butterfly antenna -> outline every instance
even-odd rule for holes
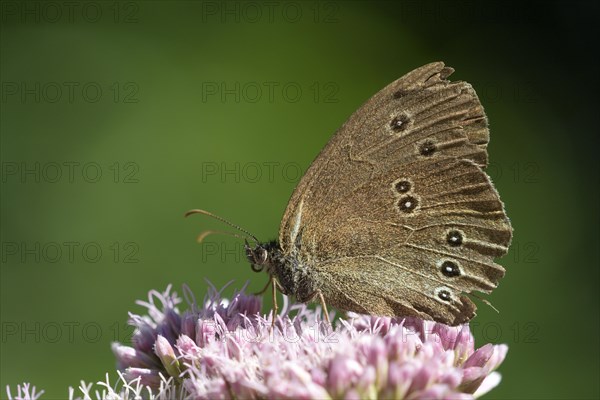
[[[203,214],[218,220],[238,230],[254,240],[258,245],[259,241],[256,237],[246,230],[230,222],[223,218],[204,210],[200,209],[194,209],[185,213],[185,217],[195,214]],[[198,239],[203,239],[209,234],[214,232],[225,233],[221,231],[205,231],[200,235]],[[211,233],[203,234],[207,232]]]
[[[241,239],[246,239],[246,237],[233,232],[224,231],[216,230],[207,230],[200,233],[197,238],[197,242],[200,243],[208,236],[212,234],[221,234],[230,236],[235,237]]]

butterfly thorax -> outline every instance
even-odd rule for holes
[[[246,255],[254,271],[259,272],[266,268],[266,272],[271,276],[275,277],[283,294],[296,296],[298,301],[305,302],[313,298],[316,291],[316,286],[314,277],[310,270],[299,256],[295,250],[290,254],[285,254],[277,241],[271,241],[266,243],[262,243],[253,248],[246,246]]]

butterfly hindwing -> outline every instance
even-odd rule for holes
[[[446,286],[427,277],[423,272],[419,273],[414,267],[407,268],[383,256],[373,256],[369,257],[358,257],[336,260],[322,265],[322,283],[327,303],[340,309],[376,315],[399,316],[414,316],[430,320],[435,320],[451,325],[457,325],[466,322],[474,316],[476,306],[466,296],[451,293]],[[443,302],[438,297],[443,289],[449,292],[448,300]]]

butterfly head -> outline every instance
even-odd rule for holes
[[[277,241],[271,241],[264,243],[257,242],[254,248],[247,240],[245,243],[245,253],[247,258],[251,265],[252,270],[256,272],[260,272],[267,268],[267,273],[273,274],[279,265],[284,262],[280,247]]]
[[[259,272],[263,270],[269,259],[268,250],[260,243],[253,247],[246,240],[245,245],[245,253],[247,258],[251,265],[252,271]]]
[[[186,217],[195,214],[202,214],[218,220],[236,229],[241,233],[210,230],[203,231],[198,237],[197,241],[200,243],[208,235],[217,233],[224,234],[238,238],[244,238],[245,242],[245,252],[247,258],[251,264],[252,269],[256,272],[261,272],[268,263],[269,258],[269,254],[273,249],[278,247],[276,242],[272,242],[261,244],[256,237],[246,230],[238,226],[219,216],[202,209],[195,209],[188,211],[185,215]],[[246,238],[242,234],[248,237],[256,243],[255,247],[251,246]]]

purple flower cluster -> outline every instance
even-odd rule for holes
[[[499,383],[499,374],[494,371],[505,358],[508,346],[488,344],[476,350],[469,326],[451,327],[438,323],[411,318],[375,317],[350,313],[333,328],[324,323],[320,309],[312,310],[303,305],[285,305],[272,328],[270,316],[261,316],[261,298],[236,292],[230,301],[221,298],[220,292],[211,288],[203,304],[198,306],[189,288],[183,287],[189,308],[181,313],[176,306],[182,301],[169,288],[164,292],[151,291],[147,302],[137,302],[149,309],[145,316],[130,314],[130,323],[136,327],[132,347],[114,343],[113,348],[122,377],[128,387],[135,384],[152,389],[154,394],[168,392],[180,398],[259,398],[324,399],[330,398],[469,399],[487,392]]]

